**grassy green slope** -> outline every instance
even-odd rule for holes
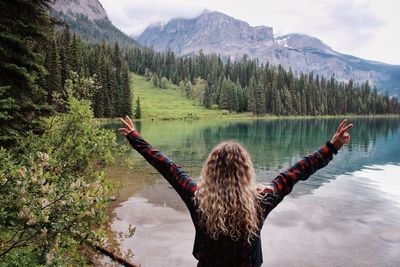
[[[212,109],[207,109],[199,104],[180,95],[180,89],[175,85],[169,84],[167,89],[162,89],[155,87],[151,81],[147,81],[145,77],[135,74],[131,74],[131,78],[135,102],[138,96],[140,99],[142,115],[142,119],[159,119],[163,120],[184,119],[228,118],[248,117],[251,115],[247,113],[235,114],[231,114],[227,111]]]
[[[201,105],[180,95],[180,91],[177,85],[169,84],[167,89],[161,89],[153,85],[152,81],[147,81],[146,77],[131,73],[131,89],[133,90],[134,98],[134,104],[138,96],[140,99],[142,114],[142,119],[147,120],[168,120],[191,119],[217,119],[260,118],[277,119],[284,118],[286,119],[291,118],[296,119],[318,117],[322,118],[341,117],[364,117],[366,116],[353,114],[341,115],[303,116],[276,116],[271,114],[267,114],[261,117],[254,116],[250,113],[230,113],[226,110],[208,109]],[[390,117],[390,115],[370,115],[373,117]]]

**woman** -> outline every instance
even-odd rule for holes
[[[253,166],[248,152],[238,143],[230,141],[219,144],[212,150],[202,168],[200,183],[192,180],[184,170],[144,140],[134,128],[131,119],[127,116],[125,120],[120,119],[124,127],[119,129],[120,133],[126,136],[133,148],[139,152],[142,156],[164,176],[177,192],[188,208],[196,231],[193,253],[194,257],[199,261],[198,266],[227,266],[231,267],[258,266],[262,265],[262,254],[260,232],[266,217],[277,204],[290,192],[297,181],[306,179],[317,170],[327,165],[332,158],[342,146],[350,141],[349,131],[353,124],[347,125],[347,119],[343,120],[331,140],[314,152],[300,160],[292,167],[278,175],[269,186],[256,185]]]

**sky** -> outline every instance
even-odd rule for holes
[[[213,11],[219,11],[233,17],[247,22],[252,26],[266,25],[273,28],[275,36],[293,33],[302,33],[318,38],[336,51],[347,54],[391,64],[400,65],[400,0],[394,0],[262,0],[140,0],[99,0],[105,9],[111,21],[116,26],[128,35],[137,36],[150,24],[161,22],[167,22],[173,18],[192,18],[197,16],[207,9]]]

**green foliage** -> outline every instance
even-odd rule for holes
[[[157,75],[153,75],[152,80],[154,86],[159,86],[159,79]]]
[[[230,87],[229,88],[229,110],[232,111],[237,112],[239,108],[239,101],[237,91],[237,89],[234,83],[231,83]]]
[[[190,98],[201,104],[203,104],[205,92],[207,87],[207,84],[205,80],[199,77],[197,78],[196,78],[194,86],[191,87]]]
[[[121,92],[119,95],[119,97],[121,101],[117,104],[119,108],[119,112],[116,114],[119,116],[124,116],[126,115],[131,116],[132,112],[133,89],[132,87],[131,89],[131,80],[130,78],[128,66],[126,62],[124,62],[122,69],[121,77],[121,81],[120,88]]]
[[[87,92],[77,97],[91,100],[93,104],[94,115],[97,117],[114,117],[132,114],[132,103],[133,97],[130,86],[129,68],[127,63],[123,57],[122,50],[116,42],[113,47],[103,42],[101,45],[83,43],[81,39],[74,35],[72,37],[68,27],[65,27],[61,32],[53,33],[53,41],[48,44],[48,53],[46,53],[46,63],[49,73],[46,78],[47,82],[48,102],[54,106],[58,112],[65,112],[67,108],[65,104],[67,100],[67,81],[71,81],[78,86],[82,86],[85,88],[90,88],[89,84],[82,84],[76,81],[78,79],[91,83],[93,79],[95,89],[91,93]]]
[[[179,88],[180,96],[182,96],[182,98],[185,94],[185,83],[184,81],[180,81],[179,84]]]
[[[63,95],[62,85],[61,72],[61,66],[59,48],[57,44],[57,40],[53,37],[51,41],[49,41],[46,59],[46,67],[48,71],[48,74],[46,78],[47,82],[47,102],[52,105],[56,107],[56,103],[54,103],[54,99],[55,95],[59,96]]]
[[[151,81],[147,81],[146,77],[134,74],[132,74],[131,80],[133,80],[132,85],[135,89],[135,103],[139,97],[140,99],[141,115],[141,119],[159,119],[163,120],[195,118],[200,119],[204,118],[211,119],[222,118],[227,116],[222,115],[222,111],[215,105],[208,109],[200,105],[193,105],[193,101],[181,96],[178,87],[174,85],[170,85],[168,89],[160,90],[158,86],[154,86]],[[247,112],[235,115],[235,118],[248,116]]]
[[[107,188],[104,181],[103,167],[114,160],[116,155],[122,152],[121,148],[116,144],[115,133],[102,129],[94,123],[89,101],[80,101],[71,97],[68,104],[69,113],[56,115],[46,121],[47,131],[39,138],[30,132],[25,139],[19,141],[16,150],[0,149],[0,159],[2,163],[0,168],[0,232],[5,234],[0,235],[0,262],[10,263],[18,256],[18,262],[31,262],[30,266],[38,264],[68,265],[80,259],[74,258],[74,252],[79,244],[89,241],[93,243],[101,242],[102,238],[101,228],[107,223],[106,205],[107,201]]]
[[[45,44],[48,28],[51,26],[49,17],[46,10],[46,7],[49,1],[43,0],[33,1],[14,0],[16,1],[1,1],[0,6],[0,116],[0,146],[9,146],[14,145],[16,141],[28,131],[32,131],[39,133],[43,131],[41,120],[42,116],[51,113],[51,108],[46,104],[47,96],[45,89],[44,91],[42,80],[46,74],[44,66],[43,44]]]
[[[212,100],[212,91],[210,86],[206,84],[205,83],[205,87],[203,99],[203,105],[207,108],[211,108]]]
[[[86,16],[82,14],[78,14],[73,19],[61,12],[57,12],[53,10],[51,10],[52,15],[56,17],[62,21],[70,27],[73,32],[77,33],[80,37],[89,42],[100,42],[105,41],[110,44],[117,42],[125,46],[133,45],[134,46],[139,46],[139,44],[132,38],[128,36],[122,32],[117,28],[108,20],[104,19],[92,21]]]
[[[220,108],[225,109],[229,109],[230,104],[229,101],[229,94],[231,83],[229,79],[224,78],[222,84],[220,92],[219,100],[219,104]]]
[[[136,101],[135,115],[135,119],[141,119],[141,109],[139,96]]]
[[[257,114],[256,98],[255,91],[255,80],[253,76],[252,79],[250,81],[250,85],[248,91],[248,107],[247,107],[250,112],[255,115]]]
[[[255,92],[256,103],[257,115],[261,115],[265,114],[265,108],[266,110],[264,95],[262,86],[261,81],[257,81],[259,82],[255,85]]]
[[[65,85],[66,90],[67,94],[79,100],[91,99],[94,94],[101,89],[97,82],[97,78],[95,74],[93,77],[86,78],[86,77],[79,76],[77,72],[71,71],[70,75],[70,79],[66,80]]]
[[[162,77],[159,83],[160,88],[163,89],[167,89],[167,87],[169,83],[168,79],[166,77]]]
[[[185,94],[187,98],[190,98],[190,94],[192,90],[192,84],[189,80],[187,83],[186,81],[184,88]]]
[[[175,57],[172,51],[156,52],[150,48],[136,48],[126,48],[125,54],[130,70],[139,74],[152,73],[154,84],[159,85],[159,77],[165,77],[173,83],[180,86],[181,91],[185,94],[187,98],[192,98],[193,91],[190,85],[198,78],[205,80],[210,89],[207,93],[207,101],[202,101],[206,107],[217,104],[219,108],[231,111],[248,112],[258,115],[270,114],[281,115],[312,115],[365,114],[400,114],[400,106],[396,97],[391,97],[371,91],[368,82],[353,85],[353,81],[345,82],[336,80],[334,76],[329,79],[325,77],[315,77],[311,74],[306,73],[296,77],[290,69],[285,71],[281,65],[274,66],[259,64],[257,59],[249,59],[246,55],[240,60],[233,62],[228,59],[224,64],[219,55],[214,54],[206,55],[202,52],[191,57]]]

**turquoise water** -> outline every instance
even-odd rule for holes
[[[315,150],[330,139],[341,119],[312,119],[284,120],[218,121],[171,121],[136,123],[136,127],[144,138],[167,155],[176,162],[186,168],[193,177],[197,177],[208,154],[215,145],[224,140],[234,140],[239,142],[247,148],[251,155],[259,182],[268,182],[281,170],[288,167],[301,157]],[[338,175],[359,170],[366,166],[373,165],[400,164],[400,119],[396,118],[358,118],[350,121],[355,125],[351,132],[351,142],[346,146],[342,150],[328,166],[315,174],[313,178],[298,185],[294,193],[299,194],[311,193],[314,189],[333,179]],[[135,167],[139,172],[146,164],[136,152],[132,151],[132,156],[136,162]],[[110,128],[116,128],[120,126],[116,124],[107,126]],[[120,142],[125,143],[124,139],[119,137]]]
[[[382,266],[397,266],[400,260],[400,118],[356,118],[349,121],[354,124],[349,145],[345,146],[328,166],[314,174],[306,181],[298,183],[289,197],[284,200],[269,217],[263,230],[263,249],[266,266]],[[199,121],[137,122],[136,127],[144,138],[185,168],[193,177],[197,177],[202,165],[211,149],[222,140],[235,140],[244,145],[252,156],[258,182],[267,183],[302,156],[315,150],[332,136],[341,119],[281,119],[275,120]],[[126,156],[135,158],[133,170],[122,166],[109,172],[112,179],[121,185],[115,210],[117,215],[113,225],[114,229],[124,231],[129,223],[137,226],[135,237],[121,241],[123,249],[130,248],[137,253],[136,260],[144,266],[196,266],[190,254],[194,235],[189,216],[179,199],[163,180],[135,151]],[[292,257],[278,257],[277,253],[282,250],[287,251]],[[151,260],[150,253],[158,253],[156,259]],[[186,230],[176,229],[177,224]],[[110,124],[109,129],[119,126]]]

